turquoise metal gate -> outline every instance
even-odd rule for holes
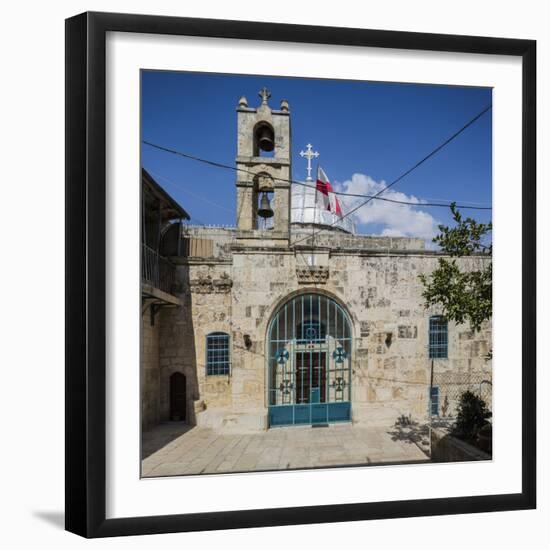
[[[276,312],[269,326],[267,347],[268,355],[268,403],[270,427],[301,424],[324,424],[351,421],[351,368],[352,340],[351,323],[345,310],[335,300],[319,294],[305,294],[297,296],[286,303]]]

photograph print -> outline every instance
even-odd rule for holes
[[[141,70],[141,476],[145,478],[287,470],[492,460],[492,89],[479,87]]]

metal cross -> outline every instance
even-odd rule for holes
[[[346,385],[346,381],[341,377],[337,377],[332,383],[332,387],[335,388],[336,393],[337,392],[343,392],[344,389]]]
[[[319,153],[312,150],[312,146],[309,142],[306,147],[306,151],[301,151],[299,155],[307,159],[307,171],[308,175],[307,176],[306,181],[313,181],[311,174],[312,168],[311,163],[311,159],[319,157]]]
[[[286,379],[281,382],[279,389],[283,394],[290,394],[290,390],[294,389],[293,388],[292,380]]]
[[[342,363],[345,361],[343,360],[347,358],[347,352],[341,347],[337,347],[333,352],[333,359],[334,357],[336,363]]]

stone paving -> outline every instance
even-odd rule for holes
[[[317,467],[417,462],[429,462],[429,457],[411,440],[397,436],[394,428],[352,426],[348,424],[313,428],[309,426],[299,427],[275,428],[262,433],[230,434],[217,432],[209,428],[190,427],[179,423],[166,423],[144,433],[142,445],[142,477],[155,477],[177,475],[202,474],[312,468]]]

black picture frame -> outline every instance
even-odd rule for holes
[[[84,537],[99,537],[255,527],[529,509],[536,507],[536,180],[536,41],[526,40],[264,23],[107,13],[85,13],[66,19],[66,529]],[[522,376],[522,492],[513,494],[301,507],[106,519],[106,425],[106,301],[106,147],[106,35],[108,31],[276,41],[504,55],[520,57],[522,61],[523,112],[522,131]]]

